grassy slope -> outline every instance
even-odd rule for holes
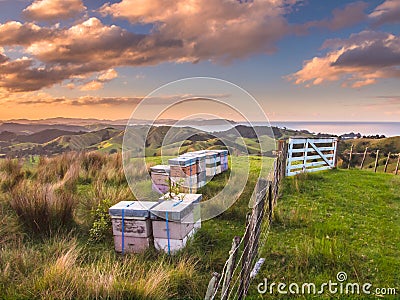
[[[400,176],[396,177],[388,174],[376,174],[364,171],[352,170],[334,170],[332,171],[285,179],[283,194],[278,204],[272,227],[262,254],[266,259],[262,273],[256,278],[255,283],[261,282],[262,278],[268,278],[270,282],[302,283],[307,282],[321,283],[336,279],[336,274],[341,271],[346,272],[350,282],[371,283],[376,287],[395,287],[400,292],[400,212]],[[257,294],[254,283],[251,292],[255,299]],[[326,295],[326,298],[336,297]]]
[[[394,173],[396,167],[397,159],[393,154],[397,154],[400,148],[400,136],[395,137],[386,138],[380,139],[358,139],[341,141],[339,144],[338,150],[340,158],[344,158],[345,162],[345,166],[347,166],[347,162],[351,146],[353,143],[354,147],[353,152],[358,153],[364,153],[366,147],[368,147],[368,151],[369,153],[366,157],[364,165],[365,169],[373,171],[375,163],[375,157],[376,150],[380,150],[377,172],[383,172],[387,157],[388,153],[391,152],[392,156],[389,162],[387,170],[388,173]],[[360,166],[363,155],[353,155],[351,166],[359,167]],[[347,154],[343,156],[341,154],[345,151]]]
[[[279,201],[272,229],[261,255],[267,259],[261,273],[255,280],[250,291],[252,296],[258,297],[254,289],[263,277],[282,282],[321,282],[335,278],[337,272],[345,270],[352,281],[371,282],[376,286],[400,288],[399,262],[400,250],[400,177],[354,170],[337,170],[286,179],[282,197]],[[5,269],[0,274],[0,298],[34,298],[49,294],[59,298],[65,289],[70,290],[74,298],[81,298],[88,293],[89,297],[93,297],[93,290],[84,288],[88,282],[97,283],[98,287],[116,293],[109,296],[120,298],[144,296],[146,292],[138,290],[141,281],[151,282],[157,278],[168,276],[168,291],[162,288],[166,283],[146,287],[146,291],[151,291],[154,298],[195,299],[203,297],[212,271],[220,272],[227,257],[232,238],[243,233],[248,200],[253,190],[259,165],[259,157],[252,157],[250,179],[243,194],[233,207],[215,219],[204,222],[202,228],[184,250],[171,258],[150,251],[141,255],[127,255],[124,260],[114,252],[111,238],[105,242],[94,244],[88,243],[87,228],[78,224],[72,233],[66,234],[61,233],[52,239],[38,240],[26,235],[22,244],[9,244],[0,251],[0,269]],[[228,177],[229,172],[216,177],[202,191],[205,201],[220,191]],[[5,225],[16,219],[2,211],[4,226],[0,226],[0,238],[10,236],[9,230],[24,233],[23,228]],[[80,202],[92,185],[81,183],[78,187]],[[119,285],[111,287],[101,281],[108,277],[111,283],[114,275]],[[56,269],[65,258],[72,260],[60,270]],[[153,157],[146,160],[151,164],[160,163],[160,157]],[[73,253],[77,258],[67,256],[70,247],[79,249]]]
[[[245,190],[236,204],[219,217],[203,222],[202,228],[182,251],[173,257],[150,251],[140,255],[126,255],[124,259],[113,251],[112,236],[106,241],[95,244],[88,242],[87,228],[78,220],[75,229],[69,234],[61,232],[50,239],[36,239],[26,235],[21,244],[10,245],[0,250],[0,268],[6,269],[0,275],[0,298],[13,299],[25,299],[45,297],[64,298],[74,298],[93,297],[93,291],[99,290],[99,296],[109,292],[110,297],[122,299],[128,298],[137,299],[149,298],[162,299],[166,297],[173,299],[199,299],[204,297],[211,272],[221,270],[228,256],[232,238],[243,233],[248,201],[253,190],[260,161],[260,157],[251,157],[251,176]],[[218,176],[201,191],[205,201],[220,191],[229,177],[229,172]],[[0,237],[10,235],[9,231],[15,229],[6,227],[9,218],[7,212],[3,210],[0,231]],[[79,200],[86,199],[85,194],[91,190],[91,183],[78,185]],[[169,278],[153,287],[145,286],[141,289],[142,281],[151,283],[164,276]],[[160,157],[152,157],[146,160],[150,164],[160,163]],[[14,227],[18,234],[24,232],[23,227]],[[90,286],[85,291],[85,286],[92,281],[95,287]],[[245,160],[238,158],[240,165],[245,164]],[[15,216],[10,212],[11,220],[15,220]],[[4,193],[1,198],[8,198]],[[8,207],[3,201],[2,206]],[[28,167],[35,168],[34,164]],[[13,260],[17,263],[10,264]],[[115,286],[115,281],[120,283]],[[163,287],[168,283],[168,288]],[[146,291],[150,293],[146,297]],[[102,283],[107,279],[107,283]]]

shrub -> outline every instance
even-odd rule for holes
[[[64,228],[69,227],[73,224],[73,211],[75,204],[75,196],[68,191],[60,189],[56,189],[51,185],[46,185],[35,183],[25,180],[16,187],[13,190],[10,194],[11,198],[11,205],[19,218],[21,223],[25,225],[26,228],[34,233],[43,234],[47,235]]]
[[[90,236],[90,241],[94,242],[98,242],[102,241],[111,236],[111,219],[108,210],[112,203],[110,200],[107,199],[100,201],[96,209],[92,211],[92,214],[94,221],[91,228],[89,232]]]
[[[131,191],[127,185],[117,186],[108,185],[107,183],[100,180],[98,180],[93,183],[91,187],[88,187],[85,191],[80,197],[79,203],[77,205],[76,216],[79,222],[88,226],[91,227],[94,221],[92,212],[99,206],[100,202],[104,199],[109,199],[111,205],[126,200],[134,200],[134,198]]]

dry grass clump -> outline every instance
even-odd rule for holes
[[[76,180],[79,175],[78,171],[80,167],[80,154],[73,152],[67,152],[57,156],[50,158],[40,156],[39,161],[36,173],[37,180],[42,183],[54,183],[63,181],[68,180],[66,181]]]
[[[70,192],[64,189],[61,189],[49,184],[41,184],[27,180],[24,180],[10,192],[11,206],[15,211],[21,222],[31,231],[35,233],[46,234],[54,233],[63,228],[73,225],[73,211],[76,203],[75,196]]]
[[[20,225],[15,215],[10,214],[10,213],[5,211],[3,207],[0,207],[0,245],[4,245],[7,243],[15,243],[21,240],[22,236],[20,229]]]
[[[66,153],[59,156],[49,158],[41,157],[36,169],[31,170],[31,176],[25,176],[20,164],[15,160],[5,160],[0,162],[0,183],[4,183],[3,176],[7,180],[4,197],[4,201],[0,202],[0,282],[0,298],[15,299],[172,299],[193,294],[199,281],[196,269],[196,262],[192,259],[181,257],[154,256],[150,250],[147,254],[119,256],[113,251],[111,238],[104,243],[93,243],[86,238],[87,229],[93,226],[93,211],[105,200],[109,200],[110,204],[125,200],[135,200],[125,178],[121,153],[110,155],[95,153]],[[142,177],[148,171],[135,161],[130,167],[134,176]],[[24,231],[37,238],[30,239],[28,235],[22,235]],[[79,232],[79,239],[75,235]]]
[[[24,176],[21,163],[17,160],[16,159],[12,159],[6,158],[8,159],[0,160],[0,191],[6,193],[4,192],[9,192],[11,190],[22,180]]]
[[[19,286],[21,290],[16,292],[24,293],[25,289],[29,290],[30,297],[45,299],[170,299],[182,295],[183,290],[192,293],[196,288],[193,278],[196,264],[192,259],[181,258],[174,262],[169,259],[161,258],[157,260],[149,260],[142,256],[128,255],[123,258],[117,256],[112,252],[106,252],[97,258],[90,259],[86,256],[84,247],[80,246],[74,238],[68,240],[61,238],[59,243],[55,239],[46,241],[49,245],[45,250],[45,260],[36,272],[34,282],[29,282],[23,279]],[[52,256],[46,255],[58,245],[68,245],[58,250]],[[26,252],[29,257],[29,249],[23,248],[20,253]]]
[[[126,180],[122,162],[122,157],[121,153],[114,153],[116,154],[108,155],[105,163],[102,168],[98,171],[94,177],[96,180],[100,180],[111,184],[115,184],[117,185],[126,183]]]

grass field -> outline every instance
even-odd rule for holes
[[[242,195],[232,207],[216,218],[206,221],[185,249],[172,257],[150,250],[143,254],[122,256],[114,252],[110,227],[104,234],[102,239],[94,240],[91,234],[96,220],[96,211],[104,204],[103,200],[108,199],[107,205],[133,197],[124,179],[120,157],[116,154],[87,154],[80,156],[66,154],[50,159],[36,158],[34,164],[28,162],[22,167],[14,161],[0,161],[0,292],[2,299],[203,299],[212,271],[222,271],[234,236],[243,234],[248,201],[253,191],[260,166],[260,157],[250,157],[250,178]],[[267,260],[251,288],[249,298],[260,298],[255,288],[264,277],[277,282],[311,282],[320,283],[330,279],[334,280],[338,271],[346,271],[350,280],[358,282],[370,282],[377,287],[399,287],[400,253],[400,177],[355,170],[336,170],[284,179],[283,195],[279,200],[275,213],[272,227],[261,253]],[[228,172],[218,176],[200,191],[206,200],[219,192],[230,177]],[[33,209],[32,204],[43,204],[43,198],[49,197],[53,200],[42,207],[49,215],[45,218]],[[147,164],[156,164],[160,162],[160,157],[150,157]],[[46,222],[47,226],[40,229],[35,225],[41,221]],[[245,159],[238,157],[238,165],[245,164]],[[23,215],[15,213],[22,208]],[[333,294],[324,298],[336,298]],[[59,201],[67,205],[61,206]]]
[[[242,195],[233,207],[215,219],[204,222],[202,227],[185,249],[172,257],[150,250],[143,254],[122,256],[114,252],[111,232],[109,226],[104,239],[93,241],[90,233],[93,228],[95,219],[93,214],[104,199],[109,199],[108,206],[121,200],[133,199],[121,171],[121,159],[116,155],[106,155],[97,153],[80,156],[66,154],[53,158],[37,158],[35,163],[28,161],[22,166],[16,161],[0,161],[0,241],[2,245],[0,252],[0,299],[91,299],[95,298],[132,299],[199,299],[204,297],[211,272],[221,269],[227,257],[233,235],[242,235],[249,198],[252,194],[260,165],[260,157],[250,157],[250,179]],[[222,189],[229,177],[229,172],[218,176],[200,191],[206,200],[216,194]],[[155,164],[160,163],[160,157],[150,157],[146,163]],[[238,157],[238,165],[244,167],[245,160]],[[40,207],[40,212],[34,207]]]
[[[400,177],[387,174],[375,174],[365,170],[336,170],[285,178],[283,191],[274,215],[274,221],[262,254],[267,259],[260,274],[255,280],[258,284],[265,277],[270,282],[297,283],[312,282],[318,285],[329,280],[336,281],[337,272],[347,272],[348,282],[369,283],[373,285],[371,292],[375,287],[384,288],[392,287],[397,289],[397,297],[386,296],[385,298],[399,298],[400,286]],[[339,300],[340,296],[327,293],[325,295],[309,296],[310,299],[322,298]],[[257,284],[252,284],[251,297],[258,298],[256,288]],[[364,296],[344,297],[342,299],[362,299],[368,297]],[[289,296],[274,295],[285,300]]]

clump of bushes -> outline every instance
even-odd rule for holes
[[[110,216],[108,210],[111,205],[112,207],[112,202],[107,199],[100,201],[97,207],[92,212],[92,216],[94,220],[91,228],[89,232],[90,237],[90,241],[95,242],[99,242],[111,237],[111,227],[112,225]]]

